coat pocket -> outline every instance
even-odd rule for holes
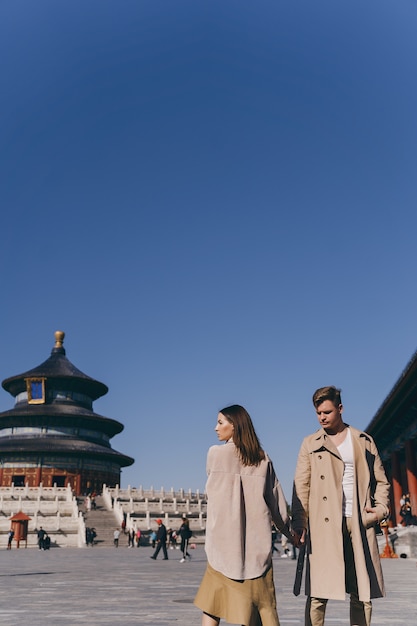
[[[362,521],[365,528],[368,529],[377,525],[378,523],[373,513],[369,513],[365,511],[364,511],[362,515]]]

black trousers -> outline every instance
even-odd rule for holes
[[[158,540],[156,549],[153,555],[153,558],[157,558],[157,556],[162,547],[164,557],[166,560],[168,557],[167,553],[166,542],[164,541],[159,541]]]

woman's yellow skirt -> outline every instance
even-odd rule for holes
[[[246,626],[280,626],[276,608],[276,600],[272,566],[260,577],[253,579],[239,581],[230,579],[214,569],[208,564],[195,599],[194,604],[204,612],[214,617],[223,619],[230,623]]]

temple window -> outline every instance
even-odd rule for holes
[[[27,378],[26,381],[27,390],[28,398],[28,404],[45,404],[45,378]]]

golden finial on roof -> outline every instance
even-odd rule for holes
[[[61,331],[57,331],[54,333],[55,339],[55,348],[62,348],[65,335],[65,332]]]

